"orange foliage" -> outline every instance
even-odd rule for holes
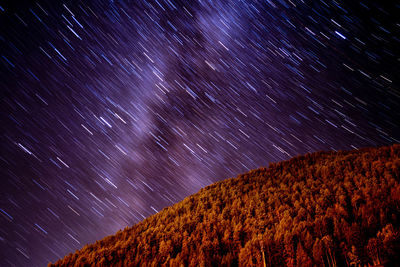
[[[347,152],[320,152],[297,157],[287,161],[274,164],[209,186],[179,203],[160,212],[133,226],[97,242],[63,258],[50,266],[83,266],[87,265],[106,266],[267,266],[337,266],[392,265],[400,262],[400,179],[399,175],[400,159],[400,145],[375,149],[365,149]]]

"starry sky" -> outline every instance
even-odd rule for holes
[[[171,0],[131,1],[10,1],[0,4],[1,149],[0,162],[0,266],[42,266],[120,229],[134,224],[212,183],[275,162],[308,152],[388,145],[400,142],[399,39],[399,5],[381,3],[377,1],[228,0],[214,1],[208,0],[177,1]]]

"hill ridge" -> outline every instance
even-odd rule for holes
[[[266,266],[310,266],[314,265],[337,266],[355,264],[393,264],[399,261],[400,189],[399,179],[400,159],[400,144],[388,147],[332,152],[317,152],[295,157],[285,161],[270,164],[268,168],[263,167],[213,184],[201,189],[196,193],[134,225],[96,242],[56,262],[54,266],[84,266],[85,264],[125,266],[209,266],[213,265],[232,266],[259,266],[265,263]]]

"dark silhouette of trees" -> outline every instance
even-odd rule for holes
[[[231,179],[216,183],[201,190],[197,193],[133,226],[101,240],[61,259],[51,266],[222,266],[324,266],[328,267],[343,266],[391,266],[400,263],[400,145],[375,149],[365,149],[346,152],[319,152],[293,158],[288,161],[270,164],[269,168],[261,168]]]

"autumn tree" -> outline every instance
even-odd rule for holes
[[[319,152],[296,157],[284,162],[270,164],[269,168],[261,168],[239,176],[219,182],[202,189],[197,193],[133,226],[85,247],[49,266],[246,266],[358,266],[379,265],[392,266],[400,262],[400,170],[400,145],[393,146],[374,149],[365,149],[343,152]]]

